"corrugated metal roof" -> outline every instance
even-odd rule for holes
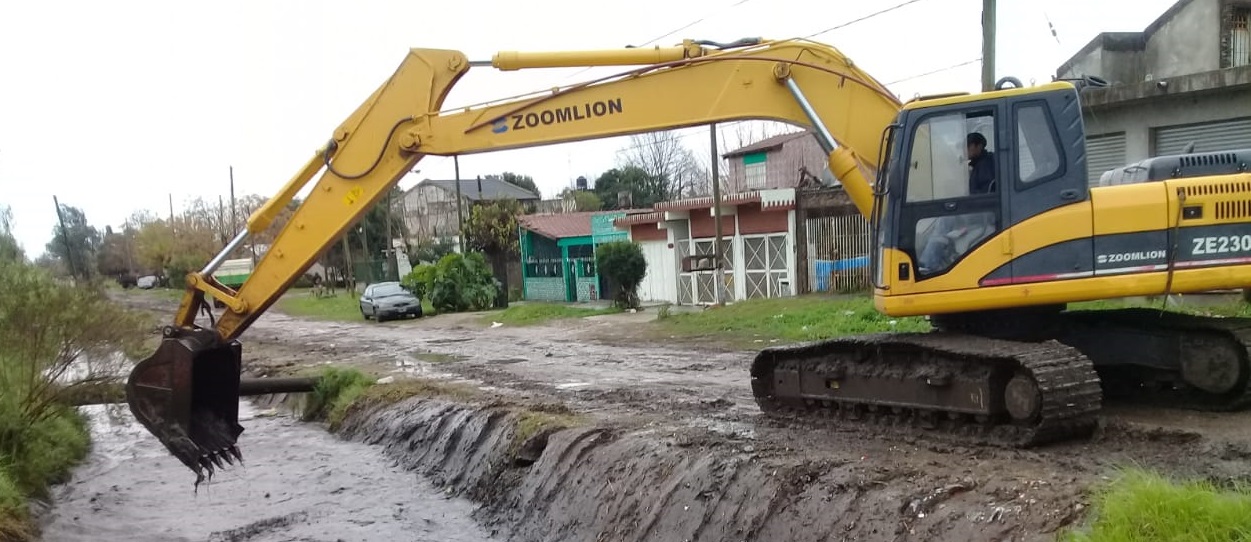
[[[729,152],[722,155],[723,159],[755,152],[769,150],[780,146],[786,142],[805,136],[811,135],[813,132],[805,130],[771,137],[735,150]]]
[[[495,179],[481,179],[481,196],[479,196],[479,179],[461,179],[460,186],[462,196],[472,201],[506,199],[515,199],[520,201],[533,200],[538,200],[539,196],[525,189],[504,181]],[[430,184],[441,188],[454,194],[456,190],[456,180],[443,180],[427,179],[420,182],[418,186]]]

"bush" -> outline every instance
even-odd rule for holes
[[[618,292],[615,297],[615,302],[618,307],[624,309],[637,308],[639,304],[637,289],[646,274],[647,263],[640,247],[637,243],[626,241],[613,241],[596,246],[596,264],[601,274],[605,275],[609,280],[618,285]]]
[[[467,256],[456,253],[448,254],[442,257],[436,265],[423,264],[418,266],[401,280],[401,285],[421,299],[428,299],[437,311],[443,313],[484,310],[491,307],[496,297],[501,290],[501,285],[494,277],[483,255],[472,251]]]
[[[431,289],[436,273],[436,269],[435,265],[429,264],[422,264],[413,268],[411,272],[401,279],[401,286],[410,292],[419,299],[427,299],[427,296]]]
[[[71,468],[84,457],[90,443],[85,420],[68,404],[68,398],[87,386],[119,381],[124,377],[121,353],[137,358],[149,321],[146,317],[113,304],[98,283],[87,287],[64,286],[43,270],[20,262],[0,263],[0,345],[0,429],[0,538],[29,539],[32,533],[24,504],[27,497],[44,496],[49,485],[66,479]]]

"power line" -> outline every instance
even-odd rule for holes
[[[890,85],[944,72],[975,63],[981,61],[980,57],[949,66],[926,72],[910,76],[886,83],[885,85]]]
[[[644,47],[665,38],[705,21],[711,16],[706,15],[667,33],[647,41],[639,45],[632,47]],[[713,15],[725,12],[748,2],[752,0],[740,0],[728,6],[712,12]],[[565,77],[563,80],[567,80],[592,69],[594,67],[586,67]]]
[[[920,1],[922,0],[908,0],[901,3],[861,17],[826,29],[803,37],[808,39],[861,22],[895,10]]]

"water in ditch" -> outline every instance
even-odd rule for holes
[[[492,539],[471,519],[472,503],[448,498],[416,475],[400,468],[373,447],[341,440],[319,428],[270,411],[260,412],[245,400],[240,406],[240,419],[246,430],[239,440],[246,465],[219,472],[210,483],[193,491],[194,474],[175,460],[121,405],[83,407],[92,422],[93,450],[85,463],[76,469],[70,482],[54,488],[53,505],[43,520],[43,540],[50,542],[105,541],[321,542],[397,540],[414,541],[483,542]]]

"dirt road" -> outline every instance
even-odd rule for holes
[[[655,316],[650,313],[605,316],[538,327],[483,326],[476,315],[448,315],[413,321],[341,323],[305,320],[270,311],[253,326],[244,345],[245,361],[252,370],[281,375],[331,363],[357,365],[382,376],[462,379],[503,393],[562,402],[613,426],[671,435],[686,429],[699,431],[699,444],[729,461],[747,461],[794,478],[783,485],[793,506],[796,525],[815,522],[813,529],[835,530],[833,520],[803,518],[804,505],[815,517],[830,516],[821,506],[832,506],[856,519],[840,523],[836,529],[872,539],[1047,540],[1057,530],[1083,518],[1083,491],[1117,466],[1133,463],[1182,474],[1207,476],[1222,481],[1245,476],[1251,455],[1251,414],[1213,415],[1110,406],[1094,439],[1028,450],[973,446],[950,439],[914,435],[903,430],[834,427],[819,423],[784,426],[760,416],[751,398],[747,373],[752,353],[688,344],[669,345],[635,337],[633,330]],[[808,504],[796,504],[799,495],[809,495],[815,485],[827,493]],[[754,485],[735,469],[731,485]]]

